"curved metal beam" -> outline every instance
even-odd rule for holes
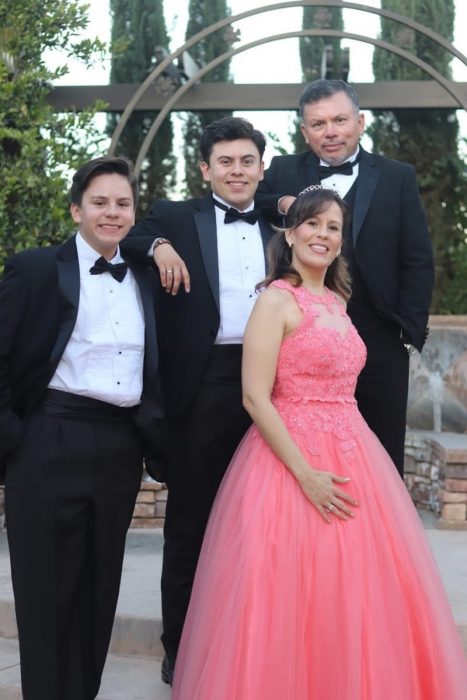
[[[374,39],[360,35],[347,33],[339,30],[303,30],[296,32],[288,32],[256,40],[236,49],[232,49],[217,57],[201,69],[189,80],[180,87],[169,99],[152,124],[142,144],[135,165],[135,172],[138,176],[150,145],[163,121],[181,96],[191,88],[193,84],[219,64],[240,53],[269,42],[304,36],[324,36],[349,39],[367,43],[389,51],[409,61],[431,76],[444,87],[447,92],[452,95],[459,105],[467,111],[467,101],[454,84],[424,61],[414,56],[405,50],[383,41]]]
[[[342,9],[354,9],[360,11],[372,13],[395,21],[413,29],[427,36],[443,47],[467,66],[467,58],[442,36],[427,27],[411,19],[390,11],[346,1],[347,0],[290,0],[288,1],[249,10],[223,19],[204,29],[189,39],[180,47],[161,62],[147,77],[139,87],[124,110],[113,134],[108,153],[114,153],[117,143],[126,124],[135,106],[146,91],[171,62],[192,46],[216,31],[245,18],[266,12],[286,8],[312,6],[335,7]],[[319,36],[329,36],[321,30]],[[301,36],[301,33],[294,33],[293,37]],[[235,54],[229,54],[224,60]],[[350,38],[347,34],[342,38]],[[251,44],[247,45],[251,48]]]

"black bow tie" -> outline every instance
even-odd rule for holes
[[[318,165],[318,172],[320,179],[324,179],[331,176],[335,174],[348,175],[353,175],[353,168],[359,159],[359,153],[356,158],[352,161],[348,161],[336,166],[328,166]]]
[[[116,281],[122,282],[127,272],[128,268],[128,263],[124,262],[113,264],[108,261],[103,257],[98,258],[93,267],[91,267],[89,271],[93,275],[101,274],[105,272],[109,272]]]
[[[246,212],[241,212],[236,209],[227,206],[217,200],[213,198],[214,204],[225,212],[224,223],[227,224],[231,223],[237,220],[241,220],[253,225],[258,221],[259,215],[259,211],[256,209]]]

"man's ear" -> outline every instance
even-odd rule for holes
[[[360,136],[362,136],[364,132],[365,128],[365,117],[364,113],[360,112],[358,118],[359,132],[360,130]]]
[[[202,175],[204,181],[206,182],[210,182],[210,171],[209,164],[204,161],[201,161],[199,165]]]
[[[262,181],[264,178],[264,161],[261,161],[260,168],[260,175],[258,179],[260,181]]]
[[[70,212],[74,223],[79,224],[81,223],[81,216],[80,207],[79,205],[75,203],[71,203],[70,208]]]

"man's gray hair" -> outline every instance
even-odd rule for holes
[[[315,103],[336,93],[343,92],[347,95],[353,104],[357,113],[360,109],[359,97],[351,85],[342,80],[334,80],[320,79],[307,84],[300,98],[299,104],[301,117],[303,118],[304,108],[307,104]]]

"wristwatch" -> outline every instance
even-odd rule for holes
[[[404,346],[409,356],[413,355],[416,351],[416,347],[409,343],[404,343]]]
[[[167,244],[171,245],[171,243],[168,239],[161,237],[157,237],[154,241],[152,249],[153,254],[157,247],[163,244]]]
[[[408,340],[403,330],[401,329],[400,333],[400,337],[404,346],[409,356],[413,355],[416,351],[416,347],[409,342],[404,342]]]

